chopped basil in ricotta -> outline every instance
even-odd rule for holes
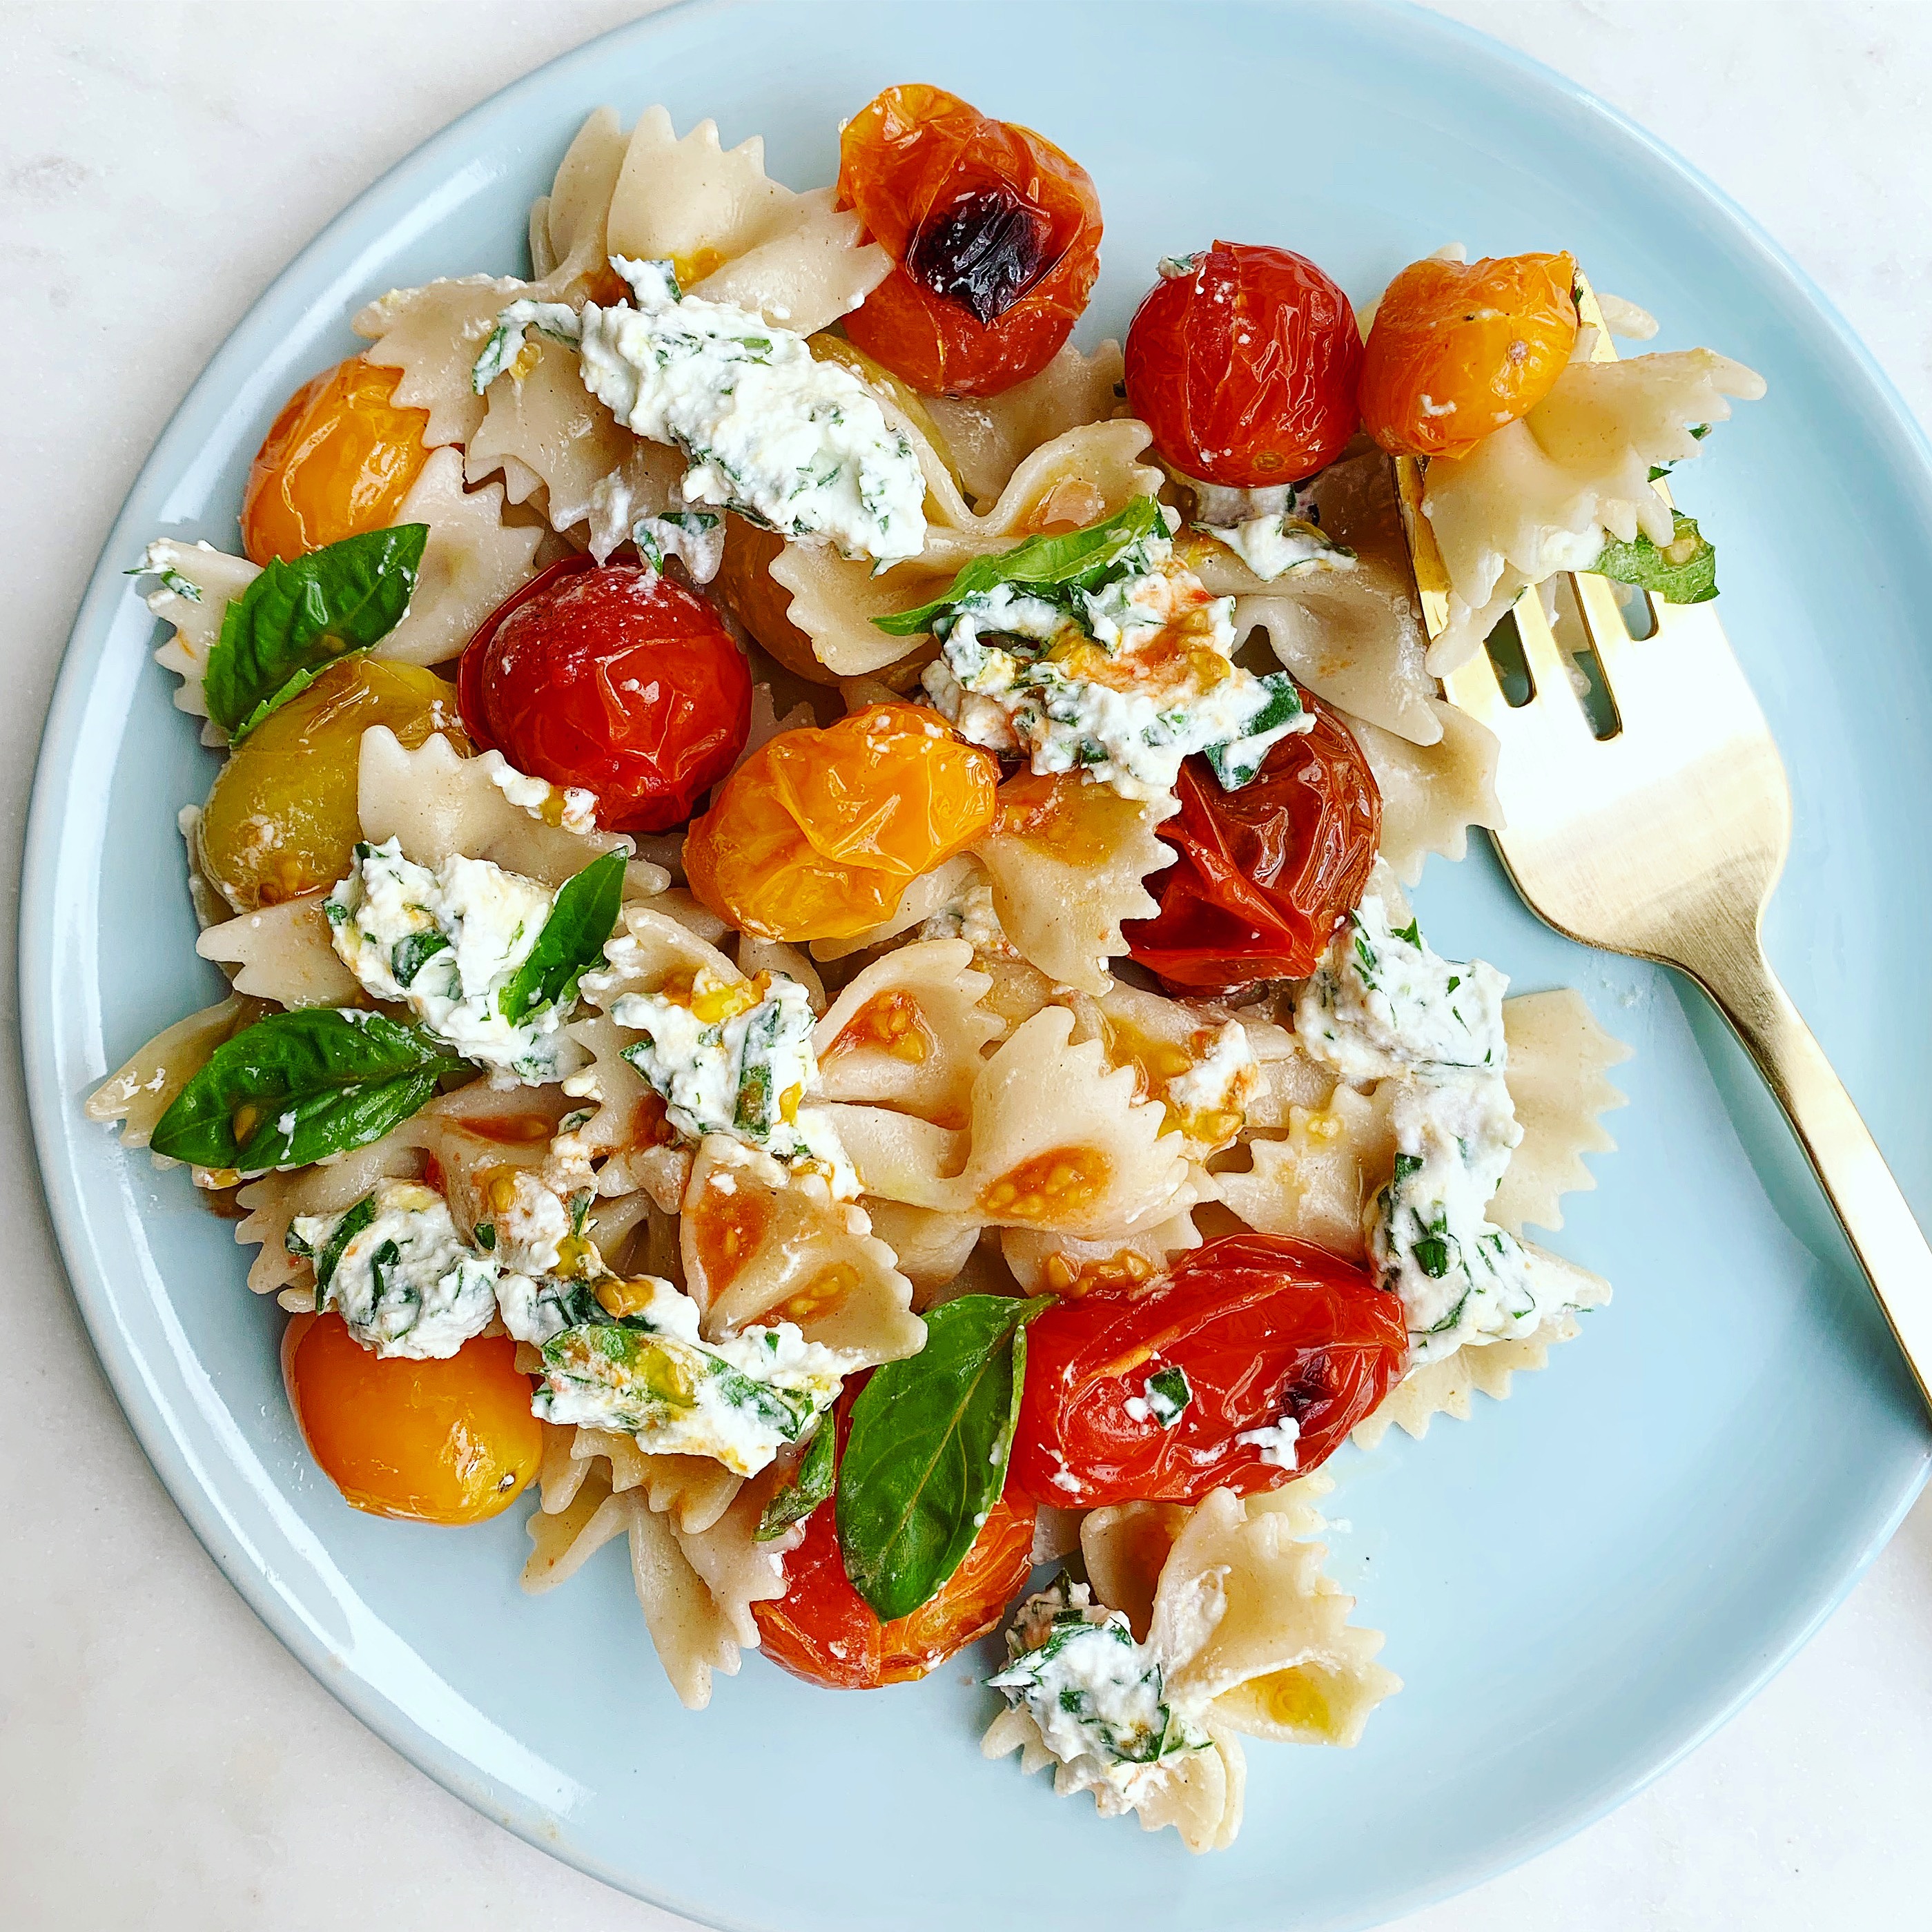
[[[829,1115],[802,1103],[821,1083],[812,1038],[816,1022],[804,988],[784,974],[772,975],[761,992],[754,982],[728,983],[701,970],[685,999],[660,994],[624,994],[610,1010],[618,1025],[645,1036],[622,1049],[622,1055],[664,1100],[670,1126],[692,1140],[712,1135],[728,1136],[789,1163],[816,1162],[829,1169],[835,1195],[856,1196],[857,1182]]]
[[[284,1240],[290,1253],[308,1257],[314,1267],[317,1312],[334,1309],[360,1344],[380,1356],[422,1360],[450,1358],[495,1318],[499,1262],[493,1256],[475,1253],[460,1240],[442,1196],[412,1181],[386,1180],[340,1214],[295,1216]]]
[[[1163,1367],[1149,1376],[1144,1385],[1144,1395],[1127,1398],[1123,1406],[1130,1419],[1165,1430],[1173,1426],[1191,1402],[1192,1392],[1184,1370],[1177,1365]]]
[[[578,346],[584,384],[634,434],[680,450],[689,465],[682,484],[686,502],[728,508],[785,536],[826,538],[848,556],[870,557],[882,566],[919,554],[926,542],[925,478],[910,440],[887,418],[875,394],[844,364],[815,359],[806,338],[737,306],[681,295],[668,264],[614,258],[613,264],[632,286],[633,302],[605,308],[586,304],[580,317],[564,305],[520,301],[504,309],[472,374],[478,394],[506,370],[514,374],[530,326]]]
[[[1214,539],[1238,555],[1256,576],[1268,582],[1300,570],[1352,570],[1356,560],[1353,552],[1331,538],[1320,528],[1318,508],[1311,500],[1312,478],[1302,482],[1250,489],[1230,488],[1183,478],[1196,496],[1196,514],[1190,528]]]
[[[1102,1812],[1119,1812],[1143,1797],[1179,1756],[1208,1748],[1207,1733],[1166,1700],[1162,1664],[1150,1646],[1136,1642],[1124,1613],[1094,1604],[1088,1586],[1072,1584],[1064,1575],[1022,1604],[1006,1636],[1010,1661],[986,1682],[1029,1714],[1045,1746],[1066,1770],[1060,1788],[1093,1789]]]
[[[768,1466],[782,1444],[799,1440],[838,1396],[844,1366],[831,1351],[805,1340],[794,1324],[750,1328],[720,1343],[701,1340],[697,1304],[665,1280],[646,1276],[633,1280],[562,1281],[506,1276],[502,1292],[502,1318],[511,1335],[542,1350],[544,1379],[532,1403],[535,1414],[555,1424],[608,1429],[633,1435],[648,1453],[706,1456],[746,1476]]]
[[[651,568],[661,572],[668,557],[676,556],[682,562],[694,584],[705,584],[714,579],[722,566],[724,548],[724,519],[720,513],[705,511],[672,511],[659,516],[639,518],[631,526],[631,536],[641,556]]]
[[[1100,580],[1053,586],[998,585],[946,605],[932,622],[944,654],[922,676],[926,693],[969,741],[1001,752],[1027,753],[1036,773],[1084,770],[1128,798],[1156,797],[1172,791],[1184,758],[1207,752],[1224,788],[1234,790],[1252,779],[1275,742],[1313,724],[1286,673],[1258,678],[1234,664],[1233,599],[1211,598],[1191,572],[1174,561],[1169,539],[1152,536],[1127,549]]]

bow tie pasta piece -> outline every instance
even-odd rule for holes
[[[1201,1246],[1202,1238],[1189,1210],[1130,1234],[1084,1240],[1058,1232],[1010,1227],[1000,1231],[1000,1252],[1015,1280],[1026,1292],[1082,1295],[1098,1288],[1126,1288],[1144,1284],[1168,1270],[1175,1256]]]
[[[209,720],[203,683],[208,654],[220,638],[224,613],[230,601],[239,598],[260,572],[258,566],[201,542],[190,544],[165,538],[151,544],[142,561],[160,579],[160,585],[143,598],[152,614],[172,627],[172,635],[154,652],[155,662],[182,680],[173,698],[176,708],[203,721],[202,742],[210,746],[226,743],[227,734]]]
[[[230,972],[236,992],[290,1008],[306,1006],[346,1006],[361,1004],[363,989],[334,950],[323,910],[324,894],[312,893],[247,913],[202,932],[195,949],[201,957],[220,963]]]
[[[1373,1412],[1358,1425],[1351,1438],[1364,1450],[1374,1450],[1394,1425],[1418,1441],[1426,1435],[1432,1418],[1440,1414],[1465,1421],[1472,1414],[1474,1395],[1479,1392],[1496,1402],[1508,1399],[1516,1372],[1540,1371],[1547,1366],[1550,1348],[1576,1337],[1580,1326],[1574,1315],[1561,1312],[1551,1316],[1529,1337],[1463,1346],[1438,1361],[1423,1364],[1406,1377]]]
[[[992,880],[994,907],[1004,935],[1021,956],[1055,982],[1094,994],[1104,994],[1112,984],[1108,962],[1129,951],[1121,923],[1153,917],[1160,908],[1142,883],[1147,876],[1174,864],[1174,852],[1155,836],[1154,828],[1178,809],[1172,800],[1130,800],[1077,773],[1043,776],[1024,772],[1002,784],[994,830],[974,850]]]
[[[152,1130],[190,1078],[205,1064],[216,1048],[260,1018],[265,1010],[260,1001],[241,993],[232,992],[221,1001],[175,1023],[148,1041],[94,1090],[83,1105],[86,1116],[96,1122],[121,1124],[121,1144],[130,1148],[148,1146]]]
[[[516,300],[540,298],[543,285],[481,274],[439,280],[416,288],[392,291],[365,306],[352,320],[355,332],[372,343],[364,356],[374,364],[401,371],[392,399],[397,405],[425,410],[429,419],[422,438],[427,448],[467,445],[484,418],[485,403],[471,388],[473,362],[503,308]]]
[[[1501,829],[1504,814],[1494,787],[1500,744],[1488,728],[1450,704],[1432,698],[1428,702],[1441,727],[1438,737],[1426,745],[1360,718],[1346,719],[1370,767],[1382,799],[1380,855],[1405,884],[1415,884],[1431,853],[1459,862],[1466,853],[1468,828]]]
[[[678,1213],[688,1180],[693,1155],[668,1125],[664,1102],[622,1053],[635,1039],[607,1016],[577,1021],[565,1031],[590,1057],[590,1065],[569,1078],[566,1090],[572,1098],[585,1103],[590,1118],[560,1133],[551,1149],[545,1178],[561,1193],[591,1187],[602,1197],[620,1197],[641,1191],[667,1216]]]
[[[599,287],[608,291],[610,278],[606,219],[622,170],[628,145],[614,110],[607,106],[596,110],[585,122],[559,166],[550,194],[532,203],[529,224],[532,268],[554,299],[578,302]]]
[[[980,1004],[992,983],[988,976],[972,970],[973,948],[963,940],[915,941],[868,965],[846,986],[818,1024],[814,1040],[826,1100],[892,1108],[950,1128],[964,1126],[984,1050],[1001,1031],[1000,1022]]]
[[[927,397],[923,401],[946,445],[962,482],[977,502],[992,503],[1004,492],[1019,464],[1029,454],[1072,429],[1109,418],[1115,413],[1123,365],[1120,345],[1109,339],[1088,356],[1068,343],[1039,374],[994,396]]]
[[[912,1284],[898,1270],[892,1250],[874,1235],[865,1211],[852,1203],[835,1201],[821,1177],[794,1174],[770,1158],[722,1136],[711,1136],[700,1142],[683,1203],[680,1235],[686,1284],[701,1310],[702,1333],[720,1340],[752,1325],[795,1324],[807,1341],[832,1350],[850,1370],[914,1355],[924,1342],[924,1324],[910,1312]]]
[[[644,1451],[633,1437],[582,1425],[568,1427],[544,1424],[545,1451],[540,1474],[542,1510],[553,1516],[565,1511],[579,1494],[586,1481],[602,1478],[616,1493],[639,1489],[651,1510],[668,1516],[682,1530],[695,1534],[711,1528],[722,1516],[747,1480],[711,1457],[653,1453]]]
[[[867,1196],[861,1201],[874,1232],[892,1251],[899,1270],[912,1282],[916,1300],[925,1306],[922,1298],[930,1292],[954,1284],[973,1259],[985,1225],[976,1214],[952,1214]]]
[[[406,860],[433,869],[456,855],[484,860],[554,888],[562,886],[596,858],[627,843],[617,835],[551,824],[512,800],[500,780],[511,770],[497,752],[464,758],[440,734],[425,739],[416,749],[406,748],[392,731],[380,728],[364,733],[361,747],[359,807],[362,837],[372,845],[395,838]],[[647,896],[668,886],[668,874],[660,868],[633,860],[627,869],[626,891]]]
[[[1366,1254],[1362,1232],[1363,1207],[1393,1165],[1394,1144],[1390,1116],[1394,1088],[1385,1082],[1368,1096],[1342,1085],[1324,1106],[1291,1108],[1286,1132],[1280,1138],[1254,1138],[1247,1143],[1251,1163],[1247,1171],[1220,1170],[1212,1177],[1220,1198],[1246,1225],[1258,1232],[1308,1240],[1353,1261]]]

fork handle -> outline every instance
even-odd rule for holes
[[[1742,944],[1713,945],[1709,958],[1681,962],[1726,1016],[1761,1070],[1789,1119],[1860,1262],[1928,1409],[1932,1409],[1932,1249],[1851,1098],[1774,974],[1754,934]]]

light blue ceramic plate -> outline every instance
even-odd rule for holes
[[[1222,236],[1293,244],[1365,296],[1396,266],[1454,238],[1483,253],[1568,246],[1599,283],[1660,313],[1666,346],[1710,342],[1766,372],[1772,394],[1718,435],[1681,492],[1721,546],[1726,618],[1784,748],[1796,798],[1797,844],[1771,920],[1771,951],[1921,1210],[1932,1210],[1932,1047],[1921,963],[1931,951],[1932,664],[1912,622],[1932,564],[1932,469],[1922,440],[1856,340],[1775,249],[1678,160],[1563,80],[1430,16],[1386,6],[690,5],[583,48],[472,112],[368,192],[263,296],[191,392],[134,489],[83,605],[46,730],[22,904],[22,1034],[45,1180],[76,1292],[110,1377],[163,1480],[234,1583],[322,1682],[415,1761],[488,1815],[608,1880],[718,1926],[805,1929],[1068,1922],[1239,1928],[1363,1926],[1491,1874],[1610,1808],[1733,1711],[1816,1627],[1898,1522],[1925,1473],[1927,1430],[1844,1247],[1730,1036],[1664,974],[1569,946],[1520,908],[1486,851],[1430,873],[1420,903],[1438,946],[1498,961],[1523,987],[1574,983],[1636,1053],[1599,1192],[1576,1198],[1559,1245],[1613,1278],[1616,1302],[1507,1403],[1335,1461],[1336,1569],[1408,1684],[1352,1753],[1255,1746],[1245,1831],[1232,1854],[1198,1860],[976,1755],[992,1701],[964,1659],[920,1686],[860,1697],[812,1691],[754,1658],[704,1714],[681,1710],[655,1665],[616,1547],[555,1596],[521,1596],[522,1512],[465,1533],[387,1524],[346,1508],[298,1443],[276,1373],[277,1310],[249,1296],[230,1230],[80,1115],[88,1088],[148,1034],[217,994],[215,970],[195,961],[175,818],[213,772],[150,656],[156,628],[119,571],[163,532],[231,546],[244,466],[283,398],[308,374],[357,347],[346,319],[370,296],[440,275],[521,267],[526,211],[590,108],[667,102],[680,125],[715,116],[730,142],[762,132],[774,172],[800,187],[832,178],[837,122],[888,82],[928,78],[1052,134],[1094,172],[1107,212],[1106,270],[1082,336],[1120,332],[1157,257]]]

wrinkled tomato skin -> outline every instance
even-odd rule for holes
[[[1125,391],[1132,412],[1148,425],[1157,454],[1182,476],[1230,487],[1256,488],[1286,484],[1308,477],[1336,459],[1358,427],[1356,392],[1363,348],[1355,315],[1344,291],[1311,261],[1286,248],[1216,242],[1181,273],[1162,278],[1144,298],[1130,325],[1125,351]]]
[[[998,763],[986,752],[966,744],[929,708],[880,703],[824,727],[782,732],[743,761],[687,835],[683,858],[691,890],[704,904],[740,930],[788,942],[850,937],[886,920],[911,880],[972,844],[992,826],[998,808]]]
[[[1334,710],[1305,692],[1303,703],[1315,718],[1313,730],[1278,741],[1251,784],[1233,794],[1224,791],[1202,758],[1185,760],[1176,790],[1182,809],[1157,830],[1178,854],[1176,863],[1146,881],[1160,908],[1155,916],[1124,926],[1132,958],[1174,987],[1196,992],[1224,991],[1268,978],[1302,978],[1312,971],[1346,915],[1359,902],[1379,848],[1382,804],[1378,784],[1357,740]]]
[[[501,1513],[535,1478],[542,1451],[541,1426],[530,1412],[530,1380],[514,1370],[515,1344],[502,1335],[475,1337],[446,1360],[379,1358],[356,1341],[338,1315],[294,1316],[285,1330],[281,1354],[285,1384],[298,1424],[315,1460],[353,1508],[386,1516],[452,1525],[477,1522]]]
[[[869,1689],[916,1679],[994,1628],[1030,1574],[1035,1504],[1010,1480],[960,1566],[931,1600],[906,1617],[883,1623],[849,1582],[838,1548],[832,1501],[821,1504],[806,1521],[803,1540],[781,1558],[787,1587],[784,1597],[753,1605],[764,1654],[791,1674],[825,1688]],[[850,1392],[841,1402],[837,1421],[841,1452],[849,1428]]]
[[[1087,303],[1098,272],[1102,222],[1097,192],[1085,170],[1037,133],[986,116],[945,89],[918,84],[888,88],[854,117],[842,131],[837,206],[857,212],[868,235],[894,258],[889,275],[844,322],[848,338],[896,375],[927,394],[993,395],[1040,372],[1064,345]]]
[[[636,566],[574,556],[549,568],[507,601],[473,635],[460,660],[458,695],[465,726],[480,748],[498,748],[515,768],[560,786],[586,788],[598,796],[597,823],[610,832],[653,832],[685,823],[704,794],[728,772],[748,734],[752,678],[747,661],[709,604],[680,584]]]
[[[1246,1233],[1220,1238],[1187,1254],[1171,1274],[1138,1290],[1098,1290],[1052,1307],[1029,1325],[1025,1386],[1013,1450],[1011,1478],[1041,1503],[1084,1509],[1136,1499],[1196,1503],[1218,1486],[1247,1494],[1276,1487],[1315,1468],[1388,1393],[1401,1375],[1408,1346],[1402,1305],[1363,1268],[1310,1244],[1281,1237]],[[1127,1402],[1143,1400],[1148,1377],[1165,1366],[1184,1371],[1192,1397],[1172,1427],[1130,1415]],[[1300,1426],[1293,1468],[1264,1460],[1262,1444],[1237,1439],[1291,1414]]]
[[[430,421],[427,412],[393,403],[400,371],[355,357],[310,380],[285,403],[254,459],[244,488],[241,523],[244,552],[256,564],[292,560],[310,550],[392,524],[428,456],[421,438]]]
[[[1571,356],[1579,327],[1573,292],[1576,265],[1568,254],[1530,254],[1465,263],[1432,259],[1412,264],[1392,280],[1378,304],[1364,353],[1359,392],[1364,428],[1381,447],[1392,453],[1426,457],[1463,455],[1494,430],[1520,418],[1547,394]]]

